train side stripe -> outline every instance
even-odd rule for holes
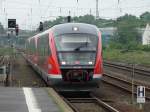
[[[48,74],[48,77],[51,78],[56,78],[61,79],[62,77],[62,75],[60,74],[58,75]],[[102,78],[102,74],[95,74],[94,73],[93,78]]]
[[[54,75],[56,74],[48,74],[48,77],[51,78],[57,78],[62,79],[62,75],[60,74]]]
[[[102,74],[95,74],[94,73],[93,78],[102,78]]]

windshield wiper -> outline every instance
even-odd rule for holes
[[[81,49],[79,48],[87,47],[88,43],[89,42],[86,42],[82,44],[81,45],[74,49],[74,51],[79,51]]]

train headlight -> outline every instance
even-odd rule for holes
[[[66,62],[64,61],[61,62],[62,65],[66,65]]]
[[[91,65],[94,63],[91,61],[89,61],[88,64]]]
[[[73,27],[73,31],[78,31],[79,30],[78,27]]]

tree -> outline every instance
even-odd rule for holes
[[[59,16],[59,17],[52,21],[45,21],[43,24],[44,29],[47,29],[55,25],[60,24],[64,22],[65,17]]]
[[[138,25],[139,27],[138,21],[139,21],[137,17],[130,15],[127,14],[117,19],[116,23],[117,31],[115,33],[112,41],[116,42],[122,45],[121,47],[125,49],[135,49],[138,44],[140,43],[141,37],[140,38],[139,34],[137,30]]]
[[[141,16],[140,14],[140,19],[146,22],[150,22],[150,12],[147,12],[143,13]]]
[[[76,18],[76,22],[81,22],[91,24],[95,24],[95,17],[91,15],[86,15],[82,16],[79,16],[77,20]]]
[[[150,12],[146,12],[140,15],[140,21],[141,25],[139,26],[143,27],[146,27],[146,24],[149,23],[150,23]]]

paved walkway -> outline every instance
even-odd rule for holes
[[[49,95],[46,89],[44,88],[9,88],[1,87],[0,90],[0,112],[60,112],[60,110],[57,105],[54,101]]]

